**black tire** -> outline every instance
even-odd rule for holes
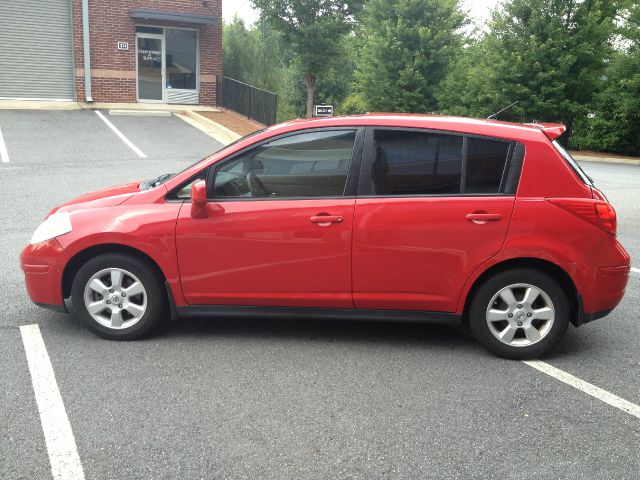
[[[560,284],[550,275],[540,270],[525,268],[517,268],[498,273],[485,280],[475,293],[468,310],[468,320],[471,331],[475,338],[487,348],[499,356],[511,359],[528,359],[538,357],[553,348],[562,338],[568,326],[570,313],[569,300],[566,293]],[[504,343],[493,334],[488,324],[487,317],[487,311],[490,303],[495,295],[506,287],[518,284],[528,284],[536,287],[546,293],[553,304],[555,315],[551,325],[541,339],[528,345],[516,346]],[[524,338],[524,329],[518,333]]]
[[[71,290],[73,312],[77,320],[92,332],[100,337],[111,340],[133,340],[138,339],[150,333],[164,318],[167,311],[167,295],[161,279],[157,274],[154,268],[146,261],[130,254],[113,253],[100,255],[88,261],[79,269],[74,278]],[[85,288],[92,277],[99,272],[108,268],[115,269],[121,269],[131,273],[141,282],[145,290],[146,300],[146,309],[137,322],[129,327],[117,329],[111,328],[101,324],[91,316],[85,304]]]

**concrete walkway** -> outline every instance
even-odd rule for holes
[[[97,102],[91,103],[67,101],[28,101],[0,100],[0,110],[77,110],[81,109],[96,110],[114,110],[157,111],[181,112],[196,111],[204,111],[217,112],[221,110],[209,106],[195,105],[160,104],[134,103],[107,103]]]

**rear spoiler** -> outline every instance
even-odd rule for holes
[[[567,128],[565,125],[552,123],[532,123],[527,125],[533,126],[539,128],[545,135],[549,140],[553,141],[557,138],[561,136],[565,132]]]

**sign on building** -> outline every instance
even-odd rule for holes
[[[129,43],[127,42],[118,42],[117,45],[117,49],[120,50],[129,50]]]

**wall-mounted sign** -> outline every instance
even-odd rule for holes
[[[160,51],[145,49],[138,49],[139,59],[140,57],[143,61],[160,62],[161,62],[162,58],[161,56],[162,52]]]
[[[118,42],[117,45],[117,49],[119,50],[123,50],[128,51],[129,49],[129,43],[127,42]]]
[[[314,117],[329,117],[333,116],[333,106],[327,105],[315,105],[314,108]]]

